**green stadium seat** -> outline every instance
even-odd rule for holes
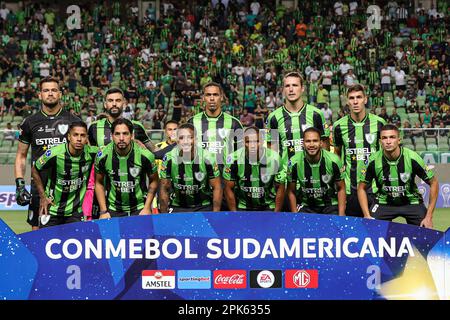
[[[386,91],[385,93],[384,91],[384,100],[385,102],[389,101],[393,101],[394,100],[393,97],[392,92],[390,92]]]
[[[440,141],[438,145],[438,151],[449,151],[450,149],[450,147],[447,141]]]
[[[406,139],[408,140],[403,140],[402,144],[403,146],[412,150],[415,150],[415,146],[412,143],[410,139]]]
[[[386,108],[392,108],[390,109],[394,108],[395,105],[394,104],[392,101],[386,101],[385,100],[384,105]]]
[[[425,140],[425,144],[426,142],[427,146],[432,144],[436,144],[437,146],[437,142],[436,138],[432,137],[426,137]]]
[[[416,142],[415,147],[415,151],[426,151],[427,149],[425,144],[419,143]]]
[[[426,98],[425,96],[419,96],[416,98],[416,102],[419,108],[423,108],[425,106],[425,102]]]
[[[409,113],[408,115],[409,121],[412,127],[413,126],[416,122],[420,122],[420,118],[418,113]]]
[[[436,144],[430,143],[432,144],[427,144],[427,150],[430,151],[437,151],[438,149],[438,145]]]

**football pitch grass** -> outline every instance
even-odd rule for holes
[[[17,234],[30,231],[31,227],[27,224],[26,219],[26,211],[0,211],[0,218]],[[440,208],[435,210],[433,219],[434,229],[445,232],[450,226],[450,208]],[[404,223],[405,222],[403,218],[397,218],[394,222]]]

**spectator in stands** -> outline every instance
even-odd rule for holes
[[[440,121],[439,125],[438,129],[439,127],[439,133],[438,131],[439,137],[444,138],[448,137],[448,134],[450,129],[448,128],[446,128],[446,126],[444,122],[445,121]]]
[[[382,107],[384,108],[381,108],[381,112],[380,112],[379,116],[385,120],[387,123],[389,120],[389,116],[386,111],[386,108]]]
[[[405,120],[403,124],[403,139],[410,139],[412,144],[414,144],[413,136],[412,131],[411,125],[410,124],[408,120]]]
[[[430,108],[426,108],[425,111],[425,113],[420,116],[421,122],[421,124],[425,127],[426,127],[430,124],[431,126],[432,122],[432,115],[430,111]]]
[[[435,138],[437,137],[437,133],[435,129],[433,128],[431,123],[428,123],[425,128],[424,133],[424,134],[426,138]]]
[[[403,90],[399,90],[397,93],[396,98],[395,96],[394,103],[396,108],[405,108],[407,103],[407,100],[405,96],[404,95]]]
[[[5,129],[3,131],[3,136],[2,145],[3,145],[5,141],[11,141],[11,145],[14,145],[15,140],[15,131],[17,131],[13,129],[11,123],[8,122]]]
[[[253,113],[249,113],[248,109],[246,108],[245,107],[242,111],[242,113],[240,116],[240,121],[244,127],[246,127],[253,126],[253,125],[255,121],[255,117]]]
[[[389,118],[389,122],[399,127],[401,126],[401,119],[399,115],[397,114],[397,110],[394,108],[392,112],[392,114]]]

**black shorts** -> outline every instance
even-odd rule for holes
[[[171,206],[169,209],[169,213],[173,213],[190,212],[209,212],[213,211],[212,206],[211,204],[207,205],[204,205],[190,208],[184,207],[179,207]]]
[[[356,190],[352,190],[353,192],[351,195],[347,194],[346,201],[346,209],[345,214],[348,216],[359,217],[363,217],[364,215],[360,206]],[[374,201],[374,199],[373,194],[369,193],[367,193],[368,202],[368,206],[369,208],[373,205]]]
[[[31,184],[31,188],[30,192],[32,196],[31,199],[30,203],[28,207],[27,223],[31,225],[33,227],[39,227],[40,223],[39,222],[39,215],[40,199],[39,194],[33,182]]]
[[[108,211],[110,214],[111,218],[122,217],[133,216],[138,216],[141,210],[139,210],[131,212],[118,212],[110,210]]]
[[[39,226],[41,229],[44,228],[61,225],[70,223],[81,222],[82,220],[83,214],[74,214],[70,216],[61,216],[51,215],[50,219],[49,220],[45,225],[43,224],[39,221]]]
[[[372,217],[376,219],[383,220],[391,221],[397,217],[401,217],[405,218],[408,224],[419,226],[421,222],[426,216],[427,209],[424,204],[414,204],[399,206],[394,206],[379,204],[373,204],[370,208],[370,213]]]
[[[339,214],[338,207],[337,205],[331,205],[329,206],[318,206],[314,207],[308,206],[299,207],[297,211],[299,212],[308,213],[328,214],[337,215]]]

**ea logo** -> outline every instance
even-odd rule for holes
[[[308,286],[311,281],[311,279],[310,274],[305,271],[301,270],[297,272],[296,272],[293,277],[293,281],[296,286],[300,288],[304,288]]]
[[[262,270],[257,276],[257,282],[260,287],[264,288],[268,288],[272,287],[275,281],[275,277],[273,273],[271,271],[267,270]]]

